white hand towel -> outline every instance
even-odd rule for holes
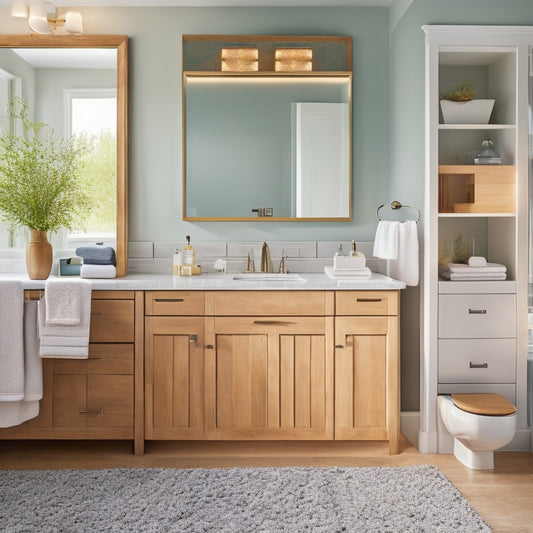
[[[42,363],[39,355],[37,333],[37,302],[33,301],[27,301],[24,308],[24,399],[19,401],[0,401],[0,427],[10,427],[18,425],[28,420],[36,417],[39,413],[39,402],[43,394]]]
[[[19,281],[0,281],[0,401],[7,401],[11,402],[23,400],[24,396],[24,354],[23,331],[24,296],[22,285]]]
[[[37,312],[38,302],[30,300],[25,303],[24,316],[24,348],[25,370],[24,374],[25,382],[24,400],[27,402],[40,400],[43,396],[43,385],[42,362],[39,356],[39,345],[37,329]]]
[[[91,301],[89,297],[87,300],[82,306],[79,325],[63,326],[56,325],[54,326],[46,324],[46,316],[47,312],[45,299],[41,300],[38,305],[38,316],[39,336],[42,342],[47,343],[43,339],[49,336],[72,337],[88,337],[90,326],[90,311]]]
[[[374,243],[373,255],[376,257],[386,259],[397,259],[399,251],[398,246],[399,242],[398,238],[399,234],[400,222],[394,221],[383,220],[378,222]]]
[[[411,220],[400,223],[398,231],[398,253],[397,258],[390,261],[390,275],[394,278],[403,281],[409,286],[416,286],[419,282],[419,247],[416,222]]]
[[[82,279],[49,279],[46,283],[45,293],[46,309],[46,325],[76,325],[80,324],[82,303],[91,296],[91,287],[90,282]]]
[[[95,279],[102,278],[116,278],[116,266],[112,265],[82,264],[80,272],[80,276],[83,278],[91,278]]]

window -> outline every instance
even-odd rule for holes
[[[116,89],[73,89],[64,91],[65,95],[65,133],[68,137],[73,135],[86,137],[90,140],[91,150],[84,158],[83,165],[83,172],[87,181],[94,204],[86,228],[68,233],[67,248],[74,248],[84,242],[102,241],[115,247],[116,223],[116,114]]]

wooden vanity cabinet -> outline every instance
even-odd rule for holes
[[[399,375],[398,317],[399,313],[398,291],[337,291],[336,296],[335,341],[335,438],[341,440],[388,440],[390,454],[399,453]]]
[[[213,314],[206,319],[206,428],[208,438],[220,440],[278,439],[282,440],[299,439],[333,439],[333,294],[324,291],[236,291],[231,293],[213,291],[206,293],[206,312]]]
[[[134,291],[93,291],[92,299],[89,359],[43,359],[43,398],[40,403],[40,413],[38,417],[18,426],[0,430],[0,438],[71,439],[133,439],[134,432]]]

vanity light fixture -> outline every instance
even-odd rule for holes
[[[236,48],[222,48],[221,53],[221,71],[258,71],[258,48],[249,47],[241,48],[234,47]]]
[[[56,8],[51,2],[43,0],[13,0],[11,13],[13,17],[19,17],[28,18],[28,24],[31,30],[40,34],[55,34],[59,35],[72,34],[83,34],[82,14],[78,12],[69,11],[59,16],[56,13]]]
[[[303,72],[312,71],[312,48],[275,48],[275,71],[284,72]]]

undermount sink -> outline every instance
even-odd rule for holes
[[[259,272],[255,273],[240,273],[234,275],[233,280],[240,281],[257,281],[280,282],[303,282],[307,281],[298,274],[290,273],[274,273]]]

